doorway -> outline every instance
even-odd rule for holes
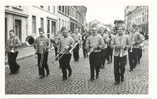
[[[15,32],[17,36],[18,36],[21,41],[22,39],[22,38],[21,35],[22,37],[21,29],[22,31],[21,26],[21,20],[17,20],[16,18],[15,23]]]

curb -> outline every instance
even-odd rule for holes
[[[19,57],[16,59],[18,61],[32,56],[36,54],[33,53],[25,56]],[[5,64],[6,65],[8,65],[8,61],[6,59]]]
[[[18,60],[16,61],[22,60],[26,58],[31,57],[35,55],[35,51],[34,53],[31,53],[25,56],[18,57],[16,60]],[[8,61],[6,59],[5,64],[6,65],[8,65]],[[54,50],[53,48],[50,52],[54,51]]]

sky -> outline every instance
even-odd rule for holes
[[[105,0],[104,1],[102,0],[95,0],[94,2],[91,0],[91,2],[88,2],[86,6],[87,8],[87,12],[86,16],[87,22],[89,22],[96,19],[96,20],[100,21],[105,24],[113,24],[113,23],[115,19],[119,19],[124,20],[124,10],[126,6],[121,4],[122,3],[118,2],[115,4],[112,2],[105,2]]]

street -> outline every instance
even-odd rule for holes
[[[136,69],[132,72],[129,72],[129,67],[127,64],[125,74],[125,78],[124,82],[119,85],[114,85],[114,81],[113,64],[106,64],[104,69],[100,69],[100,76],[98,79],[93,81],[93,82],[89,81],[90,75],[89,61],[88,58],[84,59],[82,54],[82,50],[80,50],[80,58],[79,62],[74,62],[72,56],[71,62],[72,72],[72,76],[66,81],[62,81],[62,75],[58,62],[54,60],[54,52],[49,53],[49,57],[48,61],[50,70],[50,74],[49,76],[44,78],[45,79],[39,79],[38,73],[37,60],[36,56],[34,56],[28,57],[18,61],[21,67],[19,73],[15,75],[9,75],[9,69],[10,68],[6,67],[5,74],[5,90],[6,94],[148,94],[149,85],[148,82],[148,67],[148,45],[146,45],[144,49],[142,58],[141,60],[141,64],[137,65]]]

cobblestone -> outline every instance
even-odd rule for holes
[[[92,82],[89,81],[90,75],[89,65],[88,60],[81,57],[79,62],[74,62],[72,58],[72,60],[71,64],[73,72],[72,76],[66,81],[62,81],[62,76],[61,71],[59,68],[58,62],[54,61],[54,53],[50,53],[48,62],[49,64],[50,72],[50,76],[47,77],[43,79],[39,79],[38,74],[38,70],[35,56],[29,57],[25,59],[18,61],[18,62],[21,66],[19,74],[15,75],[9,75],[9,70],[10,69],[6,68],[5,73],[5,78],[6,76],[5,83],[5,88],[6,94],[148,94],[148,50],[149,49],[145,48],[142,59],[140,65],[137,65],[136,69],[132,72],[129,72],[129,67],[127,64],[126,68],[125,77],[125,81],[119,85],[117,86],[114,85],[113,64],[106,64],[105,69],[101,69],[99,79],[96,80]]]

